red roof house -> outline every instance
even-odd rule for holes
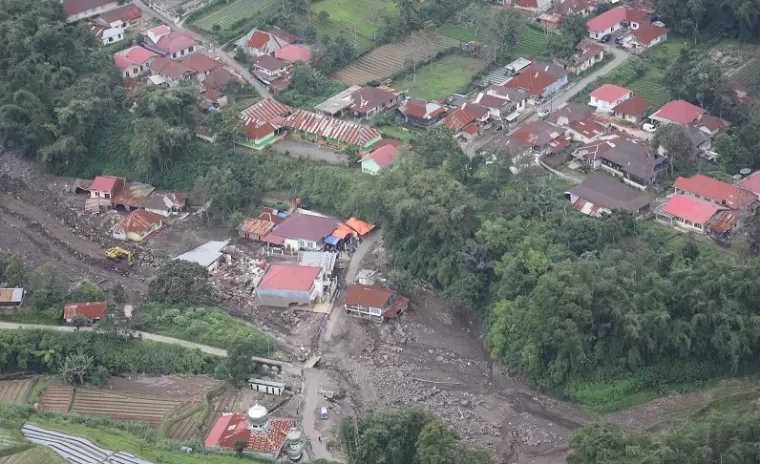
[[[309,63],[312,57],[312,53],[311,49],[305,46],[293,44],[289,44],[281,48],[276,49],[274,53],[275,58],[282,60],[289,63],[295,63],[296,61],[300,61],[304,63]]]
[[[330,235],[331,233],[341,221],[332,217],[307,213],[300,211],[296,211],[288,216],[283,222],[276,227],[270,235],[282,238],[282,244],[293,249],[317,249],[321,247],[324,238]]]
[[[139,46],[134,46],[118,52],[113,55],[114,62],[119,69],[124,75],[124,77],[133,77],[142,74],[147,68],[151,60],[159,56],[158,54]]]
[[[324,269],[318,266],[303,266],[288,264],[272,264],[267,270],[262,279],[256,287],[256,296],[260,305],[285,308],[292,306],[309,306],[319,301],[323,295],[324,287],[323,281]]]
[[[101,198],[110,199],[120,191],[125,186],[125,178],[110,176],[97,176],[93,181],[89,188],[90,193],[92,198],[100,197]]]
[[[628,89],[612,84],[604,84],[590,93],[590,98],[589,105],[595,107],[601,111],[611,111],[618,105],[628,99],[632,96],[632,91]]]
[[[106,311],[106,304],[105,300],[100,302],[89,302],[68,304],[64,306],[63,319],[70,323],[77,314],[80,314],[89,320],[98,320],[102,319]]]
[[[459,108],[450,113],[444,120],[444,123],[449,130],[455,135],[463,129],[467,125],[475,121],[478,117],[477,115],[469,111]]]
[[[164,217],[159,214],[142,209],[139,209],[132,212],[115,225],[113,229],[113,237],[122,240],[140,241],[145,239],[149,235],[162,227]]]
[[[683,100],[679,99],[666,104],[656,112],[650,116],[650,118],[664,123],[673,123],[682,125],[691,124],[701,116],[706,113],[706,110]]]
[[[645,24],[632,31],[631,35],[636,45],[634,48],[641,49],[647,49],[666,40],[669,29],[655,24]]]
[[[691,196],[675,194],[667,202],[655,211],[656,216],[661,222],[665,222],[673,226],[703,234],[708,231],[709,225],[716,215],[725,208]]]
[[[344,305],[345,312],[353,316],[374,320],[380,322],[392,318],[396,318],[406,310],[409,302],[408,298],[398,295],[397,292],[391,289],[358,284],[353,284],[347,290]]]
[[[676,194],[693,196],[733,210],[742,209],[750,205],[756,200],[756,196],[751,192],[739,186],[722,182],[718,180],[701,174],[697,174],[689,178],[679,177],[673,184]]]
[[[590,37],[598,39],[623,27],[623,23],[634,24],[642,24],[649,21],[649,14],[642,10],[625,6],[618,6],[607,11],[598,16],[586,22]]]
[[[407,123],[411,123],[425,125],[429,125],[439,121],[446,111],[445,107],[441,104],[435,101],[427,102],[423,100],[415,99],[409,99],[404,104],[399,107],[399,112]]]
[[[567,82],[567,72],[559,66],[552,63],[533,62],[532,64],[525,68],[515,77],[507,82],[504,86],[511,89],[521,88],[526,90],[533,101],[537,100],[552,93]]]
[[[221,415],[204,441],[206,447],[215,448],[230,451],[234,450],[236,443],[241,441],[247,444],[243,452],[272,460],[276,459],[281,453],[286,442],[287,433],[296,425],[295,420],[284,418],[271,418],[267,417],[268,411],[262,406],[257,404],[248,410],[248,414],[231,414]]]
[[[614,117],[620,118],[633,123],[638,123],[649,109],[652,107],[643,97],[637,95],[633,95],[613,108]]]
[[[381,169],[388,168],[394,163],[398,156],[398,151],[396,147],[390,144],[385,144],[382,147],[375,149],[360,160],[362,167],[362,172],[372,174],[376,174]]]

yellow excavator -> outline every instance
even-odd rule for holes
[[[133,254],[129,251],[119,247],[114,247],[105,251],[105,256],[109,259],[118,261],[125,258],[130,262],[132,261]]]

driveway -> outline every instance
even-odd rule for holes
[[[212,54],[216,55],[220,60],[224,62],[234,71],[253,86],[262,98],[272,98],[271,93],[241,64],[235,61],[233,57],[216,45],[214,41],[184,27],[180,24],[176,24],[172,20],[161,13],[152,9],[140,0],[134,0],[134,3],[145,15],[158,20],[168,25],[172,31],[186,33],[192,36],[210,50]]]
[[[343,165],[349,165],[349,160],[346,154],[337,152],[332,149],[325,147],[306,141],[286,137],[270,146],[271,150],[281,153],[314,159],[332,164]]]

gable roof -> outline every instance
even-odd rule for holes
[[[706,110],[683,100],[679,99],[667,103],[651,116],[653,118],[659,118],[683,125],[688,124],[693,122],[702,115],[706,113]]]
[[[271,264],[256,289],[275,290],[308,291],[314,286],[314,282],[323,270],[320,266],[301,266],[293,264]]]
[[[723,209],[719,206],[687,195],[683,195],[675,194],[662,206],[661,211],[667,214],[698,224],[705,224],[719,211]]]
[[[288,63],[269,55],[263,55],[256,58],[252,62],[254,66],[270,71],[274,72],[287,67]]]
[[[246,449],[255,452],[276,456],[283,449],[288,431],[296,424],[295,420],[283,418],[270,418],[268,427],[262,431],[253,431],[249,429],[246,414],[221,415],[204,441],[206,446],[233,449],[238,441],[246,442]]]
[[[394,102],[396,101],[396,95],[387,90],[376,87],[366,86],[353,93],[350,97],[353,103],[350,108],[352,110],[361,113],[367,113],[375,109]]]
[[[318,241],[331,234],[331,233],[340,222],[338,219],[326,216],[318,216],[310,214],[305,214],[301,212],[294,212],[273,230],[273,235],[285,238]]]
[[[289,44],[281,48],[276,49],[274,53],[275,58],[291,63],[298,61],[309,63],[312,57],[312,50],[306,46],[293,44]]]
[[[700,116],[694,124],[698,127],[707,129],[712,133],[721,132],[726,130],[730,126],[729,122],[719,117],[713,116],[707,113]]]
[[[197,72],[208,72],[224,66],[224,63],[216,60],[202,53],[195,53],[182,58],[179,61],[189,68]]]
[[[606,128],[600,123],[590,118],[588,119],[581,119],[569,122],[568,124],[569,128],[587,138],[592,138],[604,132]]]
[[[265,31],[256,29],[253,29],[235,43],[239,46],[246,46],[257,51],[262,54],[270,55],[276,52],[277,49],[284,47],[297,41],[299,37],[280,30]]]
[[[165,51],[170,54],[184,50],[198,45],[195,39],[188,33],[170,32],[171,33],[161,36],[156,44],[156,48]]]
[[[603,84],[589,94],[591,98],[592,97],[606,102],[614,102],[622,98],[631,93],[631,90],[612,84]]]
[[[673,187],[710,200],[733,209],[737,209],[748,203],[753,201],[757,198],[748,191],[735,185],[726,183],[710,177],[701,174],[697,174],[689,178],[680,177],[673,183]]]
[[[166,57],[157,57],[149,64],[149,69],[152,74],[162,76],[169,79],[176,80],[188,75],[194,74],[194,71],[184,64]]]
[[[477,119],[477,115],[463,109],[459,108],[448,114],[444,120],[444,124],[455,134],[468,124],[476,120]]]
[[[210,89],[218,89],[230,82],[236,80],[235,76],[229,71],[225,67],[221,67],[213,70],[209,73],[201,83],[202,87]]]
[[[667,28],[653,24],[647,24],[641,26],[638,28],[633,30],[632,35],[643,45],[647,45],[659,37],[663,36],[669,32]]]
[[[151,59],[160,56],[156,53],[139,46],[134,46],[125,50],[118,52],[113,55],[114,60],[117,66],[120,70],[124,71],[133,65],[143,65]]]
[[[552,123],[562,126],[567,126],[570,122],[578,120],[585,120],[591,118],[593,112],[586,106],[572,102],[568,102],[557,110],[550,114],[546,120]]]
[[[268,122],[255,119],[249,119],[245,121],[246,136],[250,140],[260,140],[276,132],[279,127],[276,127]]]
[[[610,210],[621,209],[629,212],[636,213],[651,203],[651,198],[643,194],[613,177],[601,172],[593,172],[584,179],[584,181],[570,189],[569,193],[577,196],[597,205]]]
[[[265,235],[275,226],[274,222],[261,217],[255,218],[246,218],[241,224],[237,230],[253,235],[261,236]]]
[[[343,143],[360,146],[365,146],[371,143],[372,141],[380,138],[382,134],[379,130],[361,125],[350,121],[346,121],[301,110],[297,110],[284,120],[281,125],[336,140]]]
[[[511,88],[522,88],[528,91],[529,95],[538,96],[542,95],[546,88],[553,84],[553,83],[567,75],[566,71],[560,67],[551,63],[535,62],[521,71],[517,76],[506,83],[504,87]]]
[[[154,187],[145,183],[132,181],[124,185],[124,187],[117,193],[113,196],[112,201],[114,205],[120,205],[132,207],[140,207],[145,200],[151,193],[154,189]]]
[[[740,181],[738,186],[748,191],[752,192],[756,195],[760,196],[760,171],[756,171]]]
[[[345,300],[345,305],[356,306],[362,306],[383,309],[388,305],[391,299],[397,292],[391,289],[358,284],[352,284],[347,290]]]
[[[639,116],[641,115],[651,108],[651,106],[645,99],[638,95],[633,95],[613,108],[613,112],[631,116]]]
[[[164,217],[156,213],[141,209],[139,209],[132,212],[124,218],[114,227],[113,231],[117,233],[129,233],[127,232],[142,234],[148,231],[149,229],[162,221]]]
[[[0,302],[5,303],[20,303],[23,301],[24,293],[24,288],[0,288]]]
[[[624,6],[619,6],[609,10],[602,14],[586,22],[587,28],[590,32],[599,33],[608,29],[621,22],[636,22],[640,23],[647,20],[649,17],[648,13],[638,9]]]
[[[432,119],[437,117],[444,113],[446,110],[444,106],[435,101],[427,102],[423,100],[415,99],[410,99],[400,106],[399,110],[402,114],[415,117],[421,119]]]
[[[90,191],[106,192],[113,193],[117,187],[123,186],[125,179],[123,178],[112,176],[97,176],[93,181],[89,187]]]
[[[289,106],[282,104],[271,98],[267,98],[256,103],[241,112],[241,117],[245,120],[258,120],[272,124],[279,128],[281,123],[287,116],[291,110]]]
[[[106,311],[106,304],[105,300],[100,302],[85,302],[68,304],[64,306],[63,317],[65,319],[72,319],[75,315],[80,314],[89,319],[102,319]]]
[[[380,168],[384,168],[388,167],[394,163],[399,154],[397,148],[390,144],[386,144],[381,147],[374,150],[365,156],[363,160],[370,159],[376,163]]]
[[[85,12],[94,9],[105,6],[111,3],[115,3],[115,0],[66,0],[62,2],[64,11],[67,16],[71,16]]]
[[[552,141],[563,136],[564,132],[561,128],[543,120],[539,120],[522,124],[512,136],[514,138],[521,141],[526,144],[534,146],[539,146],[543,147]]]
[[[598,0],[565,0],[555,7],[553,11],[561,15],[576,14],[583,10],[596,6]]]

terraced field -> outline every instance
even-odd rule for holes
[[[408,76],[402,80],[393,82],[393,86],[398,89],[408,89],[411,97],[429,100],[447,97],[469,83],[472,77],[486,66],[486,61],[467,56],[451,55],[419,68],[415,74]]]
[[[168,437],[175,440],[185,441],[186,440],[203,440],[204,422],[203,411],[200,411],[172,425],[168,431]],[[187,404],[176,411],[173,416],[180,416],[188,412],[197,406],[196,404]]]
[[[182,405],[181,401],[165,398],[157,398],[133,396],[99,390],[83,389],[77,389],[74,396],[71,412],[85,415],[109,417],[116,420],[140,422],[145,423],[153,427],[158,427],[164,419],[167,414]]]
[[[542,55],[546,51],[548,44],[548,36],[532,27],[526,26],[524,35],[521,40],[517,43],[513,54],[529,58],[536,58]],[[456,40],[460,42],[478,41],[482,41],[486,40],[482,33],[479,35],[464,26],[447,24],[442,26],[438,29],[439,33],[445,36]]]
[[[298,23],[303,26],[310,25],[315,28],[319,36],[337,37],[342,35],[355,44],[357,54],[362,54],[372,49],[375,43],[375,33],[379,24],[379,19],[383,11],[391,11],[397,8],[393,0],[379,0],[372,2],[362,2],[354,0],[323,0],[312,4],[310,14],[299,16]],[[328,17],[322,19],[318,18],[321,12],[326,12]]]
[[[652,110],[658,109],[666,103],[671,100],[669,92],[666,87],[662,84],[662,74],[655,70],[650,70],[641,78],[635,81],[627,87],[648,101],[652,106]]]
[[[10,403],[19,404],[24,402],[35,380],[31,378],[30,379],[20,380],[14,380],[0,381],[0,403]]]
[[[51,411],[68,412],[74,392],[74,388],[70,386],[58,385],[48,385],[45,389],[40,404],[43,410]]]
[[[191,21],[191,25],[208,32],[213,32],[214,25],[218,25],[222,29],[229,29],[234,27],[236,22],[240,21],[246,18],[251,18],[251,21],[265,14],[273,8],[277,0],[235,0],[221,7],[214,8],[207,13],[198,18]]]
[[[442,50],[458,45],[458,41],[435,33],[433,34],[422,34],[410,36],[398,43],[384,45],[371,51],[336,73],[333,77],[349,85],[357,85],[391,76],[394,73],[409,66],[414,62],[423,60]]]

